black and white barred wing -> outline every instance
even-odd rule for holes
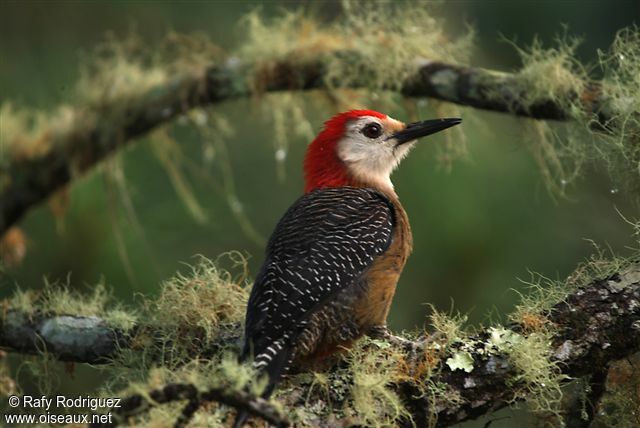
[[[391,241],[394,211],[390,202],[381,194],[371,189],[353,188],[318,189],[301,197],[285,214],[277,226],[268,244],[266,260],[254,285],[248,304],[245,335],[245,356],[254,355],[256,368],[268,367],[268,373],[278,372],[281,368],[271,367],[285,364],[291,349],[291,343],[304,327],[307,319],[333,296],[357,280],[371,265],[376,257],[387,249]]]

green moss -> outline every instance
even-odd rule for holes
[[[525,298],[514,319],[521,322],[524,309],[541,319],[540,324],[533,323],[520,334],[500,327],[491,328],[488,341],[471,340],[463,328],[466,317],[434,311],[430,317],[436,335],[421,355],[410,355],[386,342],[367,338],[362,339],[343,355],[347,364],[326,373],[306,373],[285,381],[276,393],[289,400],[289,388],[295,386],[308,388],[307,399],[314,403],[314,411],[296,411],[291,417],[301,426],[313,425],[314,417],[330,414],[368,426],[396,426],[399,420],[410,420],[411,416],[395,390],[399,382],[412,382],[421,394],[429,397],[434,409],[444,405],[460,405],[464,399],[445,385],[432,380],[443,363],[453,370],[474,371],[472,351],[484,355],[495,353],[505,354],[517,372],[512,379],[515,400],[524,399],[534,411],[557,414],[562,396],[560,385],[567,379],[551,358],[552,327],[545,322],[544,312],[591,275],[601,275],[622,265],[604,261],[604,254],[598,254],[565,283],[553,282],[556,289],[550,290],[543,287],[544,278],[536,284],[537,293]],[[185,273],[180,273],[164,283],[158,299],[146,300],[141,316],[152,326],[153,337],[143,330],[130,339],[134,351],[124,349],[107,369],[110,373],[104,393],[108,395],[145,394],[168,383],[179,382],[192,383],[202,390],[216,386],[240,391],[248,386],[253,393],[260,394],[266,385],[265,378],[257,379],[252,367],[239,364],[234,356],[221,349],[203,358],[193,358],[194,349],[202,350],[211,344],[221,329],[231,329],[243,318],[247,296],[246,259],[232,251],[214,262],[203,257]],[[102,285],[95,288],[93,293],[81,296],[65,287],[49,286],[38,295],[18,290],[8,307],[32,311],[39,309],[54,313],[74,313],[103,316],[109,297]],[[28,370],[44,382],[42,389],[51,390],[60,366],[44,357]],[[177,416],[181,406],[172,404],[155,409],[136,421],[136,425],[155,426]],[[231,417],[228,409],[213,403],[195,416],[194,423],[219,424]],[[345,403],[341,409],[332,408],[332,402]],[[219,267],[226,262],[232,266],[231,271]],[[431,417],[430,424],[437,423],[435,412]]]
[[[175,146],[174,156],[167,156],[167,161],[178,163],[180,167],[188,168],[188,171],[204,180],[212,189],[220,194],[226,201],[237,222],[247,237],[262,247],[265,243],[265,237],[256,229],[246,211],[239,197],[236,189],[234,173],[229,155],[228,144],[235,134],[235,130],[226,118],[210,109],[199,109],[193,111],[187,116],[190,124],[198,131],[203,142],[203,157],[205,161],[204,165],[190,161],[189,157],[184,155],[175,141],[171,144]],[[210,172],[213,166],[220,170],[221,181],[217,180]],[[279,105],[273,105],[273,109],[278,110]]]
[[[400,398],[392,388],[392,384],[406,377],[406,370],[403,370],[404,354],[390,346],[380,346],[369,339],[363,339],[349,351],[348,359],[353,380],[353,384],[351,392],[351,397],[353,404],[350,410],[344,413],[354,412],[364,426],[379,427],[385,427],[396,426],[400,418],[411,418]]]
[[[363,106],[395,110],[400,104],[400,97],[396,94],[405,80],[415,72],[421,59],[458,64],[469,64],[473,35],[471,29],[457,38],[447,34],[436,6],[430,3],[409,1],[401,3],[345,1],[342,15],[331,22],[323,22],[306,11],[286,12],[268,21],[255,11],[245,18],[246,38],[235,51],[240,59],[254,66],[248,84],[257,95],[263,92],[266,81],[275,73],[283,73],[280,64],[321,60],[326,68],[325,84],[332,89],[318,99],[332,103],[331,110]],[[522,58],[522,67],[515,72],[516,96],[526,108],[550,99],[567,112],[572,124],[529,123],[529,144],[550,189],[560,195],[579,176],[586,162],[606,163],[617,184],[637,190],[640,186],[639,112],[640,108],[640,35],[636,26],[619,32],[610,49],[600,53],[596,66],[579,62],[574,55],[579,41],[566,35],[558,38],[554,46],[546,48],[537,38],[529,48],[515,47]],[[93,129],[100,116],[100,128],[108,130],[111,124],[120,124],[129,111],[139,103],[147,102],[179,87],[182,80],[199,80],[209,67],[221,62],[226,56],[203,35],[179,35],[171,32],[160,46],[149,50],[140,38],[132,34],[123,39],[107,38],[84,63],[71,104],[47,113],[21,109],[5,102],[1,108],[3,121],[0,151],[7,158],[38,156],[57,144],[69,142]],[[297,95],[286,94],[279,104],[267,103],[274,128],[274,148],[278,178],[285,178],[284,163],[292,133],[309,141],[311,133]],[[452,160],[466,154],[462,127],[445,135],[447,141],[439,156],[444,166],[449,168]],[[167,168],[181,196],[189,196],[184,179],[178,181],[175,168]],[[198,221],[205,217],[192,197],[184,197],[185,203]],[[229,193],[230,208],[239,207],[235,193]],[[603,78],[596,83],[592,71],[595,67],[601,70]],[[594,100],[603,100],[596,112],[588,110]],[[609,118],[606,124],[599,123],[599,113]],[[363,87],[363,91],[340,89],[349,86]],[[0,177],[0,185],[6,185],[8,177]],[[284,76],[295,82],[297,76]],[[442,79],[451,78],[443,71]],[[488,97],[502,97],[498,92]]]
[[[31,290],[22,290],[21,288],[17,287],[13,294],[6,302],[5,306],[12,309],[26,313],[30,313],[35,309],[33,304],[37,297],[35,292]]]
[[[175,33],[168,34],[160,45],[151,50],[134,32],[126,37],[117,39],[111,35],[95,47],[94,52],[87,56],[81,64],[80,77],[73,90],[70,104],[63,104],[53,111],[42,111],[17,107],[9,102],[4,102],[0,108],[2,120],[0,139],[0,153],[10,156],[2,159],[38,157],[47,152],[54,146],[60,144],[70,144],[93,128],[99,115],[102,128],[108,129],[110,124],[117,126],[136,104],[160,97],[167,91],[175,90],[183,79],[201,77],[207,68],[222,58],[221,51],[203,35],[179,35]]]
[[[150,369],[145,379],[139,382],[131,382],[125,389],[108,393],[117,396],[128,396],[134,394],[139,394],[147,400],[153,402],[147,393],[155,389],[161,388],[170,383],[188,383],[192,384],[201,390],[216,386],[216,366],[210,361],[194,360],[180,367],[169,369],[165,367],[154,367]],[[135,420],[135,425],[147,427],[166,426],[168,421],[175,421],[179,414],[184,403],[171,403],[158,406]],[[195,416],[200,420],[217,421],[213,426],[218,426],[224,413],[220,410],[220,406],[214,403],[209,412],[197,412],[204,414]]]
[[[90,292],[83,292],[70,288],[69,283],[50,283],[45,281],[44,287],[37,291],[24,291],[17,287],[12,297],[8,299],[7,307],[30,314],[36,311],[51,315],[97,316],[103,318],[113,327],[125,331],[129,330],[137,321],[137,314],[129,309],[125,309],[120,305],[112,302],[111,296],[103,282],[92,286]]]
[[[189,181],[184,174],[182,166],[184,162],[185,158],[179,143],[172,138],[166,128],[156,131],[153,135],[153,141],[151,146],[154,154],[163,167],[169,178],[173,187],[191,216],[198,224],[205,224],[207,221],[207,214],[197,199]]]
[[[146,382],[147,374],[159,364],[168,371],[179,370],[197,354],[204,358],[195,368],[207,363],[227,372],[217,378],[235,379],[242,376],[223,355],[230,350],[221,347],[216,341],[222,332],[228,338],[229,346],[233,346],[232,339],[240,336],[240,326],[246,307],[247,294],[246,259],[238,252],[229,252],[212,261],[201,256],[196,264],[189,267],[189,273],[180,273],[162,284],[160,295],[154,299],[144,299],[142,313],[146,328],[138,329],[130,340],[130,346],[120,351],[112,365],[114,383],[109,386],[110,390],[118,390],[125,386],[117,379],[125,379]],[[251,387],[260,389],[265,386],[260,382],[254,382]],[[245,374],[243,384],[253,375]],[[231,264],[230,271],[220,267]]]
[[[599,62],[604,74],[602,82],[602,93],[607,101],[602,110],[612,118],[608,124],[607,132],[603,134],[602,139],[603,147],[599,144],[594,147],[596,156],[600,156],[608,161],[608,165],[614,176],[637,191],[640,185],[640,118],[640,30],[634,26],[619,31],[610,49],[606,52],[600,52]]]
[[[637,194],[640,184],[640,151],[638,143],[640,135],[640,34],[636,26],[620,30],[608,51],[599,52],[597,64],[583,64],[574,57],[579,40],[567,36],[557,37],[555,47],[545,48],[538,39],[528,48],[516,48],[522,59],[522,68],[515,73],[518,98],[526,108],[543,103],[548,99],[560,107],[571,121],[567,123],[540,122],[528,121],[527,141],[541,170],[548,187],[556,194],[564,194],[568,185],[581,175],[583,166],[588,163],[596,163],[607,167],[616,185]],[[595,80],[593,70],[598,70],[603,76],[601,80]],[[492,95],[501,98],[501,93]],[[602,117],[608,118],[603,124]]]
[[[259,377],[254,369],[249,365],[238,363],[236,355],[223,353],[208,359],[193,359],[183,364],[171,367],[164,365],[150,367],[139,380],[134,379],[129,382],[124,389],[112,389],[106,392],[106,396],[128,396],[134,394],[139,394],[150,402],[154,401],[148,396],[149,391],[161,388],[170,383],[184,383],[193,385],[200,391],[206,391],[215,388],[237,391],[244,390],[247,386],[252,394],[260,395],[268,383],[266,377]],[[159,406],[135,419],[135,426],[153,427],[158,426],[166,426],[167,421],[175,421],[184,403],[171,403],[171,404]],[[220,426],[235,413],[228,408],[216,402],[211,402],[206,404],[197,412],[192,421],[193,426]],[[273,401],[274,407],[279,405]]]
[[[521,325],[530,331],[543,331],[548,327],[546,316],[551,308],[562,301],[571,293],[597,279],[607,278],[616,273],[623,273],[637,255],[637,249],[634,255],[627,257],[621,257],[603,249],[593,242],[594,253],[577,267],[565,280],[547,278],[539,274],[531,273],[530,281],[523,281],[528,287],[527,292],[520,295],[520,302],[509,316],[510,320]]]
[[[116,39],[112,34],[95,48],[95,53],[82,69],[76,90],[80,101],[96,107],[113,101],[120,102],[125,106],[155,87],[166,84],[170,75],[165,67],[161,67],[150,65],[149,58],[145,58],[143,46],[143,41],[131,33],[126,39]]]
[[[516,309],[509,315],[509,319],[514,322],[527,326],[540,325],[540,328],[546,324],[546,312],[556,304],[560,302],[572,291],[571,287],[567,286],[561,281],[555,281],[538,274],[531,273],[531,280],[527,281],[523,281],[527,287],[527,292],[520,294],[520,303],[516,305]]]
[[[150,390],[160,388],[169,383],[187,383],[192,384],[201,390],[216,387],[228,388],[234,391],[241,391],[247,385],[252,384],[252,392],[260,394],[266,385],[264,382],[255,382],[256,372],[251,366],[238,363],[237,357],[231,354],[223,353],[211,359],[193,359],[179,366],[171,368],[164,366],[156,366],[150,369],[143,384],[132,384],[127,387],[129,392],[145,393]]]
[[[524,398],[532,410],[538,412],[548,412],[555,413],[559,411],[562,398],[561,384],[569,378],[561,373],[559,365],[551,360],[551,335],[542,333],[532,333],[523,337],[516,346],[512,346],[507,352],[509,359],[520,373],[513,379],[514,383],[523,382],[525,388],[516,391],[516,399]]]
[[[68,131],[81,120],[88,123],[92,123],[92,116],[86,112],[81,113],[68,104],[61,105],[54,111],[47,111],[20,107],[10,102],[4,102],[0,107],[0,116],[2,123],[0,127],[0,166],[5,166],[11,159],[20,160],[41,156],[49,151],[57,139],[68,135]],[[8,177],[0,177],[0,188],[8,183]]]
[[[417,70],[418,65],[416,59],[422,58],[431,60],[458,63],[466,63],[470,54],[472,31],[457,39],[453,39],[444,31],[442,20],[437,18],[433,5],[417,2],[406,2],[401,6],[383,2],[373,4],[360,1],[343,1],[343,15],[330,23],[323,23],[302,11],[286,12],[272,20],[266,20],[257,12],[249,14],[244,21],[248,37],[238,50],[241,57],[257,65],[255,87],[259,90],[262,86],[259,77],[281,60],[300,62],[319,59],[325,60],[329,71],[325,81],[332,87],[350,86],[352,82],[364,83],[372,89],[399,89],[405,79]],[[343,56],[344,50],[358,53],[347,61]]]
[[[148,43],[131,30],[127,36],[122,38],[109,34],[93,51],[83,63],[80,78],[75,89],[76,98],[78,102],[98,109],[105,105],[120,106],[124,110],[141,99],[158,96],[187,76],[197,76],[205,73],[206,69],[223,58],[222,51],[203,34],[191,34],[187,35],[171,32],[153,49],[148,49]]]
[[[200,256],[197,262],[185,273],[180,273],[162,284],[160,295],[155,299],[145,301],[144,313],[147,323],[153,326],[151,336],[146,331],[142,331],[132,338],[134,350],[123,350],[110,367],[112,383],[106,386],[106,394],[122,396],[132,393],[145,394],[168,383],[191,383],[201,390],[219,387],[234,390],[241,390],[247,387],[258,396],[266,386],[266,378],[258,376],[250,365],[239,364],[235,355],[224,349],[219,349],[205,357],[193,358],[194,353],[207,349],[218,336],[220,329],[227,329],[230,333],[243,318],[247,299],[247,273],[246,260],[239,252],[228,252],[213,261]],[[167,420],[174,421],[181,409],[180,405],[174,404],[167,406],[163,405],[136,420],[136,425],[150,427],[166,425]],[[216,403],[210,403],[195,415],[192,424],[208,426],[219,426],[229,419],[229,409]],[[230,266],[228,270],[221,266]]]
[[[352,81],[361,81],[363,70],[369,70],[369,86],[376,88],[400,89],[405,80],[416,72],[420,58],[451,63],[468,63],[473,35],[472,31],[457,39],[453,39],[444,31],[442,19],[438,19],[432,6],[423,2],[409,2],[400,6],[379,2],[374,8],[367,2],[348,1],[343,3],[345,17],[343,23],[336,29],[338,34],[342,34],[350,49],[358,52],[359,58],[354,61],[345,61],[337,56],[330,60],[327,81],[336,86],[348,86]],[[372,69],[371,64],[376,64]]]
[[[555,194],[564,194],[568,185],[574,181],[579,174],[586,159],[582,148],[585,129],[583,124],[586,119],[584,111],[580,105],[580,98],[591,82],[586,67],[575,58],[575,52],[580,42],[575,38],[571,38],[566,35],[557,38],[554,47],[545,48],[538,38],[527,48],[521,48],[513,44],[522,60],[522,66],[515,74],[514,80],[519,104],[527,108],[547,102],[551,100],[570,116],[575,115],[580,124],[560,125],[542,121],[526,120],[524,124],[526,129],[524,141],[533,154],[548,188]],[[497,98],[503,96],[496,93]]]
[[[265,378],[258,378],[252,367],[238,364],[236,357],[219,348],[205,358],[193,358],[194,352],[206,350],[223,326],[230,335],[243,318],[247,296],[247,279],[246,260],[240,253],[230,252],[213,261],[200,257],[197,263],[186,273],[179,273],[173,278],[164,282],[159,296],[154,299],[145,299],[137,317],[130,312],[115,308],[109,302],[109,294],[103,284],[94,287],[91,293],[84,294],[71,290],[68,285],[48,284],[39,292],[16,291],[14,297],[7,302],[8,309],[24,310],[28,313],[69,314],[103,317],[112,327],[127,330],[140,318],[149,329],[138,329],[130,339],[130,349],[122,349],[110,364],[101,367],[109,373],[102,392],[108,396],[113,396],[136,392],[144,394],[169,382],[190,382],[203,390],[214,386],[238,390],[248,386],[253,393],[260,394],[266,386]],[[24,376],[37,381],[42,392],[53,391],[63,375],[63,364],[55,362],[47,354],[24,362],[19,370],[18,385],[24,380]],[[165,426],[168,417],[176,418],[181,406],[171,404],[152,411],[138,421],[142,426]],[[228,416],[228,409],[212,404],[208,411],[198,415],[194,420],[217,426]],[[231,266],[229,271],[220,266]],[[0,372],[0,381],[5,381]]]
[[[523,48],[513,45],[518,52],[522,60],[522,66],[516,74],[517,80],[522,86],[521,101],[526,105],[531,105],[543,100],[554,99],[561,103],[563,108],[568,109],[572,107],[572,97],[583,93],[589,81],[586,69],[575,57],[575,52],[581,41],[575,38],[570,38],[565,35],[556,39],[556,47],[544,48],[541,41],[535,38],[531,46]]]
[[[304,144],[306,144],[315,138],[314,127],[309,119],[305,109],[305,97],[296,93],[286,92],[284,93],[277,93],[265,94],[265,99],[261,106],[261,112],[266,117],[268,122],[273,124],[273,142],[274,156],[277,178],[284,183],[287,175],[286,166],[286,162],[291,143],[294,141]]]
[[[443,168],[446,172],[451,172],[454,161],[469,158],[468,145],[468,139],[463,127],[453,127],[450,131],[443,134],[443,144],[436,145],[438,149],[437,154],[438,165]],[[474,118],[472,109],[464,109],[455,104],[433,100],[430,102],[434,107],[435,113],[435,117],[463,117],[467,120]],[[415,119],[422,120],[423,116]]]
[[[515,399],[525,399],[533,411],[545,413],[558,420],[562,397],[561,385],[569,379],[552,359],[551,340],[555,331],[547,316],[552,307],[561,302],[571,293],[582,287],[590,284],[595,280],[605,279],[616,273],[624,275],[634,256],[628,259],[606,253],[594,244],[595,253],[583,263],[564,281],[548,279],[540,275],[532,275],[529,293],[521,297],[521,302],[510,316],[510,320],[517,323],[523,327],[523,334],[515,334],[502,328],[493,328],[490,341],[499,351],[506,353],[512,363],[519,372],[513,379],[514,385],[522,382],[524,386],[516,389]]]
[[[341,15],[330,22],[324,22],[304,11],[286,12],[272,19],[266,19],[258,12],[249,13],[244,22],[247,37],[238,49],[239,57],[253,65],[251,85],[256,93],[261,94],[273,75],[283,76],[282,64],[296,64],[321,61],[326,69],[323,79],[329,90],[319,96],[305,96],[305,100],[313,103],[324,111],[332,112],[354,108],[373,108],[388,112],[402,109],[402,100],[397,93],[406,80],[417,71],[421,60],[440,61],[456,64],[464,64],[469,62],[474,34],[471,28],[458,38],[448,34],[434,4],[416,1],[398,3],[382,2],[344,1]],[[265,105],[269,106],[267,114],[274,125],[274,141],[278,178],[283,179],[285,174],[282,163],[288,151],[289,141],[298,135],[307,142],[314,136],[301,109],[300,94],[285,94],[269,97]],[[465,140],[460,127],[449,135],[439,157],[445,167],[450,167],[451,161],[467,154]],[[457,107],[440,103],[436,115],[459,114]],[[292,81],[296,81],[297,75],[286,76]]]
[[[288,13],[267,23],[257,13],[247,16],[248,40],[237,50],[241,57],[256,64],[251,84],[257,94],[263,89],[263,78],[281,60],[299,61],[321,58],[326,62],[331,101],[345,108],[364,103],[398,103],[386,89],[396,90],[416,68],[416,57],[467,64],[472,31],[458,39],[448,38],[430,6],[419,3],[366,5],[346,3],[344,19],[325,25],[300,13]],[[603,71],[602,94],[607,101],[602,108],[612,120],[605,132],[592,133],[593,115],[582,108],[591,81],[583,66],[574,59],[576,40],[561,38],[557,47],[545,50],[537,40],[529,50],[520,50],[524,64],[518,75],[525,104],[532,105],[542,99],[552,99],[568,110],[576,124],[555,127],[537,122],[529,125],[534,153],[549,184],[561,193],[587,160],[607,161],[614,173],[631,183],[638,179],[638,120],[640,85],[640,46],[637,28],[619,33],[610,51],[599,56]],[[188,381],[202,387],[223,382],[235,389],[244,387],[255,374],[219,353],[206,360],[188,361],[193,349],[209,345],[220,328],[242,321],[246,301],[246,269],[238,278],[203,257],[187,274],[180,274],[163,284],[159,299],[145,301],[145,319],[159,326],[157,338],[142,333],[132,339],[140,353],[124,353],[112,364],[126,380],[140,380],[139,392],[172,381]],[[117,118],[143,96],[157,96],[175,75],[200,73],[219,58],[219,51],[204,39],[170,35],[170,46],[156,57],[144,56],[140,41],[108,42],[100,48],[103,52],[84,70],[77,91],[78,111],[65,106],[47,116],[3,104],[0,153],[26,157],[44,153],[78,123],[90,124],[106,105],[121,106],[107,118]],[[462,328],[465,318],[434,312],[430,321],[442,340],[425,350],[423,369],[411,373],[405,356],[380,342],[364,339],[348,354],[350,385],[340,373],[334,377],[314,373],[312,388],[333,395],[339,382],[348,392],[351,406],[343,411],[368,425],[391,426],[409,415],[391,386],[394,382],[419,376],[421,390],[438,401],[461,401],[444,386],[430,381],[431,370],[438,364],[442,349],[458,343],[460,348],[452,357],[453,368],[473,370],[467,349],[477,344],[464,342],[466,336]],[[523,299],[512,319],[525,326],[526,334],[513,336],[495,329],[491,346],[507,353],[519,372],[513,383],[523,383],[518,397],[528,397],[535,410],[554,410],[560,398],[559,383],[564,379],[549,358],[549,330],[544,313],[576,287],[620,268],[625,262],[598,254],[564,282],[537,277],[532,282],[533,292]],[[9,306],[31,312],[35,306],[48,312],[103,316],[119,327],[127,330],[137,319],[130,312],[108,308],[108,294],[102,286],[83,296],[65,287],[48,287],[39,295],[18,291]],[[274,148],[279,177],[284,178],[283,164],[292,138],[311,139],[313,133],[300,99],[290,94],[269,95],[269,116],[274,124]],[[214,136],[230,137],[232,127],[221,118],[199,109],[189,116],[204,136],[211,137],[207,149],[228,168],[223,140]],[[175,186],[196,220],[205,217],[174,160],[182,156],[172,139],[158,151]],[[235,196],[231,170],[223,169],[225,177],[222,187],[235,214],[239,217],[243,208]],[[176,416],[177,406],[165,406],[150,413],[148,425],[161,424]],[[222,414],[216,406],[213,410],[196,416],[196,421],[221,423]],[[366,87],[366,97],[356,91],[337,90],[354,82]],[[338,52],[355,51],[354,60],[345,62]],[[157,354],[162,354],[163,367],[150,369]],[[441,104],[438,113],[451,116],[450,105]],[[239,266],[245,263],[235,252],[229,257]],[[264,387],[261,381],[250,384],[256,393]]]
[[[150,308],[149,312],[154,317],[154,321],[161,325],[174,325],[182,327],[197,328],[204,330],[207,340],[212,339],[217,328],[222,324],[238,323],[243,319],[248,296],[246,287],[248,273],[246,260],[240,252],[229,252],[222,256],[215,262],[201,256],[195,265],[189,266],[190,272],[186,274],[179,273],[174,277],[164,282],[161,286],[160,296],[154,301],[149,303]],[[231,263],[233,269],[239,269],[240,273],[235,275],[231,272],[219,267],[225,259]]]
[[[459,313],[453,313],[447,314],[443,312],[436,310],[435,307],[431,306],[430,324],[434,330],[434,334],[439,343],[444,343],[445,347],[457,342],[462,341],[467,335],[464,329],[465,324],[467,321],[467,316]]]

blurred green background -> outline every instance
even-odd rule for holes
[[[420,143],[392,178],[410,217],[414,233],[415,249],[399,285],[388,324],[395,330],[423,326],[428,309],[423,303],[433,303],[439,310],[469,312],[472,324],[485,320],[490,312],[505,314],[518,302],[517,291],[526,288],[519,279],[530,279],[530,270],[552,278],[563,278],[594,250],[588,239],[624,254],[632,231],[620,215],[635,219],[639,213],[623,190],[616,188],[605,173],[594,167],[568,189],[567,199],[550,196],[534,159],[524,143],[525,123],[509,115],[462,110],[469,151],[468,159],[455,162],[449,172],[436,161],[437,147],[445,138],[441,135]],[[189,176],[197,198],[209,216],[205,225],[195,222],[172,187],[167,174],[144,139],[128,148],[121,157],[135,212],[142,226],[141,232],[132,226],[121,199],[99,170],[75,182],[71,189],[69,206],[63,218],[56,220],[46,204],[30,211],[20,224],[28,238],[28,252],[22,264],[2,272],[0,298],[11,294],[17,283],[24,289],[41,287],[44,276],[51,280],[71,278],[72,287],[88,288],[104,277],[118,299],[131,303],[134,293],[155,294],[162,279],[170,277],[197,253],[213,258],[227,250],[241,250],[250,255],[251,274],[256,274],[265,246],[243,232],[223,194],[195,176]],[[50,2],[4,2],[0,7],[0,99],[46,109],[69,99],[79,72],[78,64],[108,32],[124,37],[131,27],[152,46],[170,30],[186,33],[203,32],[228,52],[242,42],[243,32],[238,19],[259,6],[267,17],[285,9],[308,8],[321,19],[331,20],[340,14],[340,3],[331,2],[145,2]],[[583,61],[595,61],[597,49],[606,49],[619,29],[640,21],[638,1],[451,1],[442,5],[442,16],[453,35],[471,24],[478,32],[472,65],[508,70],[516,70],[520,59],[512,47],[500,40],[502,35],[526,47],[536,34],[547,44],[568,25],[568,33],[585,39],[577,51]],[[302,192],[301,160],[308,141],[294,137],[285,164],[286,180],[278,180],[273,145],[273,126],[259,104],[271,102],[268,96],[258,100],[241,99],[214,106],[213,111],[227,117],[236,134],[228,140],[229,158],[238,198],[254,228],[267,238],[281,214]],[[178,127],[174,134],[186,153],[199,163],[202,158],[202,145],[195,133]],[[315,131],[335,111],[306,109]],[[127,273],[116,235],[121,234],[133,276]],[[409,119],[403,110],[388,112],[402,120]],[[213,163],[210,173],[218,178],[221,173]],[[428,105],[419,111],[433,114]]]

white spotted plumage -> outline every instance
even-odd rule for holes
[[[324,303],[358,281],[377,257],[385,251],[390,242],[394,219],[393,206],[385,196],[373,189],[345,187],[320,189],[306,194],[293,204],[280,221],[268,245],[266,259],[254,285],[248,305],[246,319],[244,356],[253,355],[255,367],[277,377],[287,369],[296,352],[296,339],[309,327],[308,322],[312,314],[322,311]],[[350,326],[339,326],[341,336],[348,337]],[[313,344],[303,342],[301,352],[310,352]]]

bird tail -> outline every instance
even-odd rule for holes
[[[235,428],[242,428],[246,422],[249,418],[249,414],[248,411],[239,408],[232,427]],[[275,378],[270,376],[269,377],[269,382],[265,391],[261,395],[262,398],[267,399],[271,396],[279,380],[279,376]]]
[[[269,380],[266,389],[261,395],[262,398],[267,399],[271,396],[281,377],[289,368],[291,351],[288,348],[278,354],[272,359],[269,362],[261,371],[269,376]],[[242,428],[248,419],[250,414],[245,410],[239,409],[233,424],[232,428]]]
[[[249,416],[249,413],[245,410],[239,410],[232,426],[234,428],[242,428],[244,424],[247,420]]]

